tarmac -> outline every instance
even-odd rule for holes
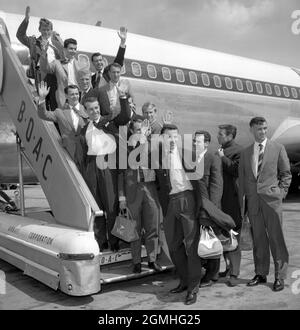
[[[189,306],[183,305],[186,293],[176,294],[170,294],[169,290],[177,286],[178,281],[172,270],[137,279],[102,285],[102,291],[91,296],[81,297],[71,297],[59,291],[55,291],[34,279],[22,274],[22,271],[0,259],[0,310],[137,310],[208,310],[281,310],[300,309],[300,196],[289,196],[284,205],[283,228],[290,257],[288,276],[285,282],[285,290],[278,292],[273,292],[272,287],[274,279],[274,269],[272,260],[270,272],[267,283],[254,287],[247,287],[246,284],[254,275],[252,251],[242,252],[242,258],[240,279],[238,286],[232,288],[227,286],[225,279],[221,279],[211,287],[199,289],[197,302]],[[28,186],[26,191],[31,191],[31,199],[26,202],[26,206],[31,207],[37,205],[47,208],[47,202],[36,186]],[[220,270],[224,270],[224,262],[222,261]]]

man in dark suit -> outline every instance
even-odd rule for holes
[[[238,169],[240,154],[242,147],[235,142],[235,139],[237,131],[236,127],[232,125],[219,125],[218,141],[221,146],[221,148],[217,151],[222,163],[223,175],[223,193],[221,202],[223,211],[232,217],[236,226],[234,230],[240,234],[242,219],[238,193]],[[236,250],[228,252],[224,252],[224,257],[226,265],[226,270],[218,275],[221,277],[231,276],[228,282],[229,287],[237,285],[237,278],[240,272],[241,253],[239,245]]]
[[[88,116],[83,106],[79,102],[79,91],[77,86],[71,85],[65,88],[65,92],[67,101],[63,109],[58,108],[53,111],[47,111],[45,104],[45,98],[49,92],[49,88],[46,83],[42,81],[39,86],[39,95],[38,116],[44,120],[53,122],[57,124],[62,138],[62,144],[74,161],[77,142],[80,132],[87,122]]]
[[[248,286],[254,286],[267,281],[267,275],[269,274],[270,260],[270,248],[273,257],[275,268],[275,281],[273,285],[273,291],[279,291],[284,289],[284,280],[286,277],[289,257],[282,230],[282,201],[287,194],[291,181],[290,163],[284,146],[274,141],[267,139],[267,123],[265,118],[261,117],[256,117],[251,119],[250,124],[250,131],[254,138],[255,142],[247,148],[242,151],[240,159],[239,170],[239,192],[241,206],[245,195],[247,203],[249,219],[252,227],[254,248],[253,250],[255,269],[255,276],[248,284]]]
[[[96,97],[91,97],[86,99],[85,103],[85,107],[89,117],[90,121],[81,131],[76,150],[76,163],[89,188],[100,208],[106,213],[106,217],[97,218],[95,222],[95,235],[101,251],[108,248],[108,242],[109,240],[111,250],[115,252],[119,250],[118,238],[112,235],[111,231],[114,225],[118,210],[118,192],[117,188],[118,176],[118,171],[117,167],[118,159],[115,163],[111,163],[110,160],[114,161],[117,157],[118,153],[118,138],[114,130],[109,129],[113,125],[102,125],[99,103]],[[127,111],[128,103],[128,99],[121,99],[121,111]],[[104,163],[108,157],[107,167]]]
[[[199,238],[199,225],[196,219],[196,214],[198,207],[198,201],[200,201],[197,184],[202,174],[193,178],[196,180],[190,180],[188,173],[195,171],[194,167],[184,163],[181,147],[177,146],[179,138],[178,130],[177,126],[170,124],[163,125],[162,133],[163,141],[159,143],[159,149],[160,153],[159,162],[159,167],[156,171],[158,186],[164,192],[159,196],[165,196],[160,201],[164,216],[163,224],[167,243],[169,250],[171,259],[175,266],[181,283],[169,292],[174,293],[179,293],[187,290],[185,304],[189,305],[196,302],[201,273],[201,259],[197,254],[197,250]],[[169,166],[163,166],[169,164]]]
[[[127,205],[132,217],[136,224],[136,228],[140,238],[130,243],[134,267],[133,268],[134,273],[141,273],[141,246],[142,236],[141,231],[144,230],[144,241],[148,258],[148,267],[157,271],[163,270],[160,265],[156,263],[158,244],[158,236],[159,204],[156,185],[155,171],[149,168],[148,161],[149,145],[146,134],[148,127],[143,126],[143,122],[142,118],[136,118],[130,122],[129,128],[131,135],[128,141],[129,160],[127,169],[120,170],[118,184],[120,209],[126,210]],[[138,152],[137,157],[130,158],[133,152]]]
[[[30,7],[27,5],[26,10],[25,17],[18,29],[16,35],[19,41],[27,47],[29,48],[30,56],[30,65],[27,74],[29,78],[35,79],[35,85],[38,92],[38,86],[41,81],[45,81],[50,88],[49,93],[46,98],[46,108],[53,110],[57,108],[55,93],[57,87],[57,83],[55,75],[48,73],[40,67],[40,58],[43,51],[47,52],[48,56],[51,60],[63,58],[63,43],[58,34],[53,31],[53,26],[52,22],[44,18],[40,19],[39,26],[39,32],[42,34],[37,38],[34,36],[27,36],[26,32],[29,24],[30,12]]]
[[[93,88],[99,88],[105,85],[107,81],[105,80],[104,67],[105,65],[103,57],[101,53],[97,52],[97,53],[92,54],[91,59],[92,62],[96,72],[92,75],[91,79],[91,83]],[[119,32],[118,30],[118,34],[120,38],[121,42],[119,47],[118,52],[114,60],[114,63],[118,63],[122,67],[124,63],[124,59],[126,47],[127,31],[127,29],[122,30],[121,27]]]
[[[223,187],[222,168],[220,158],[214,153],[210,152],[207,150],[211,140],[211,135],[206,131],[199,130],[195,134],[195,144],[200,143],[204,140],[204,150],[199,154],[197,154],[197,161],[200,162],[204,159],[204,173],[202,179],[200,180],[201,194],[201,198],[205,197],[209,200],[219,209],[221,208],[221,200],[223,192]],[[212,281],[216,279],[220,265],[220,257],[216,258],[211,258],[203,260],[204,267],[206,268],[206,272],[204,276],[201,280],[201,287],[211,286],[213,282]],[[216,234],[219,232],[219,228],[210,218],[209,214],[201,207],[199,218],[201,225],[207,226],[211,226]]]

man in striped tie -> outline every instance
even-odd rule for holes
[[[255,268],[255,277],[246,285],[253,286],[263,283],[266,283],[269,272],[270,264],[270,248],[273,257],[275,269],[275,279],[273,287],[274,292],[284,289],[284,280],[286,276],[288,265],[288,253],[283,234],[282,227],[282,200],[286,197],[291,181],[290,163],[284,146],[274,141],[267,139],[267,123],[265,118],[261,117],[256,117],[250,120],[250,131],[255,139],[254,143],[242,151],[239,166],[239,185],[240,203],[244,206],[244,196],[246,202],[249,217],[252,227],[254,247],[253,252]]]

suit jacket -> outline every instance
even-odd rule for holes
[[[155,168],[157,186],[158,190],[158,195],[161,207],[162,207],[163,215],[166,216],[169,202],[170,198],[169,194],[172,188],[170,178],[170,170],[163,167],[162,160],[162,150],[163,152],[162,142],[158,142],[159,151],[158,164],[155,164],[156,170]],[[195,200],[196,207],[195,208],[195,215],[197,215],[199,211],[201,205],[200,190],[199,183],[200,181],[196,179],[194,180],[190,179],[190,183],[192,184]],[[184,163],[184,157],[185,149],[179,151],[181,155],[183,168],[185,172],[191,174],[196,172],[196,167],[190,164]],[[195,160],[195,154],[193,153],[192,159]]]
[[[258,214],[259,210],[259,198],[261,198],[271,207],[276,210],[281,208],[282,200],[287,194],[291,181],[290,163],[284,146],[274,141],[268,139],[265,148],[261,170],[258,178],[255,177],[253,172],[254,162],[253,158],[254,148],[254,143],[242,151],[239,166],[239,194],[241,206],[243,204],[243,197],[246,196],[249,214]]]
[[[55,60],[50,63],[48,61],[46,53],[42,53],[40,59],[41,69],[46,72],[55,74],[57,81],[56,99],[59,108],[63,108],[66,100],[64,89],[68,86],[68,61],[64,59],[65,60]],[[74,65],[74,69],[76,80],[79,81],[78,71],[80,70],[79,61],[75,58],[73,63]]]
[[[122,80],[121,89],[125,91],[127,99],[126,104],[127,102],[126,109],[124,106],[124,102],[122,98],[120,98],[120,102],[121,112],[114,118],[110,106],[109,98],[107,93],[110,87],[109,82],[104,86],[100,88],[95,88],[89,91],[83,98],[92,97],[97,97],[100,106],[101,116],[102,116],[101,121],[102,123],[106,123],[112,120],[114,120],[114,122],[117,127],[119,126],[126,125],[130,121],[131,117],[131,109],[129,105],[128,100],[132,95],[130,86],[127,80]]]
[[[17,31],[16,36],[19,41],[27,47],[29,48],[30,56],[31,62],[32,60],[32,65],[34,65],[34,69],[37,69],[37,65],[40,59],[40,58],[42,51],[41,44],[42,38],[41,36],[37,38],[34,36],[27,36],[27,34],[26,34],[29,22],[29,20],[24,19],[20,25]],[[57,42],[53,39],[52,41],[54,48],[55,57],[58,59],[63,57],[63,45],[62,40],[57,40]],[[43,70],[41,67],[41,78],[43,81],[47,73],[47,70]]]
[[[125,50],[127,49],[124,47],[119,47],[118,52],[114,60],[114,63],[119,63],[122,67],[124,63]],[[105,85],[106,83],[106,81],[104,77],[105,75],[105,73],[102,74],[104,75],[101,77],[100,83],[100,86],[96,86],[96,79],[97,73],[94,73],[91,78],[92,86],[94,88],[101,87]],[[104,70],[104,72],[105,72],[106,71],[106,67]]]
[[[241,225],[241,210],[239,202],[238,189],[238,168],[241,150],[243,148],[233,140],[224,146],[223,145],[224,156],[221,158],[223,171],[223,193],[221,202],[223,211],[231,216],[234,220],[237,226],[236,229],[238,230]]]
[[[87,122],[88,116],[83,108],[80,104],[79,115],[79,120],[77,129],[74,128],[72,119],[71,115],[71,111],[67,103],[63,109],[58,108],[54,111],[48,111],[44,102],[38,105],[38,116],[42,119],[48,121],[54,122],[58,124],[60,132],[62,139],[62,143],[63,147],[67,150],[72,158],[73,159],[75,158],[75,154],[77,141],[81,130]]]

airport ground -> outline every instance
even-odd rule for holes
[[[234,310],[255,310],[300,309],[300,195],[290,196],[284,204],[284,220],[283,227],[290,256],[289,268],[284,291],[274,293],[272,287],[274,279],[273,265],[272,261],[267,284],[249,288],[245,284],[254,276],[253,260],[251,251],[243,252],[241,269],[240,282],[238,286],[231,288],[226,285],[226,280],[222,279],[211,287],[205,288],[200,288],[197,302],[189,307],[183,304],[185,293],[177,294],[170,294],[169,290],[177,285],[177,280],[173,272],[169,271],[133,280],[103,285],[101,292],[87,297],[71,297],[59,291],[55,291],[35,280],[23,274],[22,271],[0,259],[0,269],[5,275],[5,294],[0,294],[0,310],[70,310],[74,309],[81,310],[130,310],[134,309],[145,310],[182,310],[187,309],[202,310],[221,310],[225,309]],[[47,203],[44,196],[37,192],[37,187],[28,185],[27,189],[31,190],[31,200],[27,203],[34,203],[45,207]]]

